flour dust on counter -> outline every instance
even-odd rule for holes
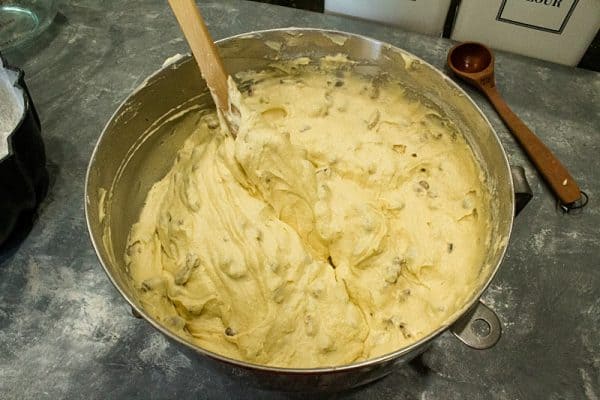
[[[489,197],[479,165],[460,131],[439,112],[410,96],[399,83],[357,75],[341,57],[331,57],[319,69],[298,60],[276,72],[252,72],[241,75],[240,93],[230,81],[230,100],[240,112],[238,134],[234,139],[213,112],[198,118],[167,176],[151,187],[138,222],[131,228],[125,258],[144,309],[168,329],[198,346],[221,355],[258,364],[285,367],[321,367],[342,365],[383,355],[411,344],[443,325],[472,296],[479,283],[479,276],[489,239]]]
[[[43,397],[40,393],[59,398],[80,386],[79,382],[65,372],[65,365],[81,372],[113,351],[118,343],[129,336],[135,322],[128,313],[117,311],[111,301],[114,293],[112,287],[101,285],[105,277],[98,271],[96,263],[82,263],[78,260],[62,265],[53,264],[52,255],[32,255],[23,260],[23,278],[26,282],[16,300],[0,298],[0,322],[4,322],[3,309],[12,315],[11,322],[0,329],[0,336],[3,351],[0,360],[0,398],[30,399]],[[94,379],[96,384],[102,385],[106,383],[103,374],[97,374]],[[23,343],[28,343],[27,347],[17,351],[13,350]]]

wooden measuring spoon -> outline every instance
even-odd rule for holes
[[[530,159],[558,197],[563,205],[567,208],[581,198],[581,191],[577,184],[568,171],[550,150],[524,123],[507,105],[496,88],[494,74],[494,56],[490,49],[482,44],[474,42],[466,42],[455,46],[449,51],[447,62],[450,69],[459,77],[472,85],[485,94],[509,129],[527,153]]]
[[[215,103],[227,121],[231,132],[235,135],[236,131],[230,128],[235,128],[235,124],[231,122],[229,117],[228,96],[228,88],[227,83],[228,75],[207,27],[194,0],[169,0],[169,4],[175,15],[178,22],[210,91],[213,99]]]

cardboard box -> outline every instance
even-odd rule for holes
[[[458,10],[452,33],[451,38],[460,41],[479,41],[493,48],[512,52],[572,66],[576,66],[600,28],[600,0],[462,0]]]

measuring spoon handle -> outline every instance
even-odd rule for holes
[[[573,203],[581,198],[581,190],[566,168],[551,151],[525,124],[510,108],[499,93],[495,86],[481,86],[483,92],[488,98],[509,129],[524,149],[531,160],[563,204],[566,205]]]

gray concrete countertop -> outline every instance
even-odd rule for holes
[[[52,185],[33,230],[16,251],[0,254],[0,399],[82,398],[86,399],[217,398],[287,398],[286,394],[264,392],[241,386],[206,369],[201,362],[184,356],[146,322],[131,317],[130,311],[101,269],[88,238],[83,209],[84,174],[92,149],[103,127],[120,102],[168,57],[188,49],[165,1],[153,0],[105,1],[77,0],[62,2],[55,24],[31,47],[7,55],[10,62],[24,68],[29,87],[41,117]],[[497,130],[512,163],[525,166],[535,197],[517,219],[505,261],[483,300],[499,314],[503,325],[503,337],[494,348],[484,351],[470,350],[449,334],[443,335],[421,359],[368,386],[336,397],[359,399],[598,399],[600,395],[600,184],[600,74],[498,52],[496,68],[499,89],[518,115],[557,153],[592,199],[584,212],[564,215],[556,209],[555,201],[495,113],[481,96],[468,89]],[[367,35],[406,49],[442,69],[451,41],[418,35],[370,23],[244,1],[201,2],[211,33],[218,38],[258,29],[294,26],[334,28]]]

